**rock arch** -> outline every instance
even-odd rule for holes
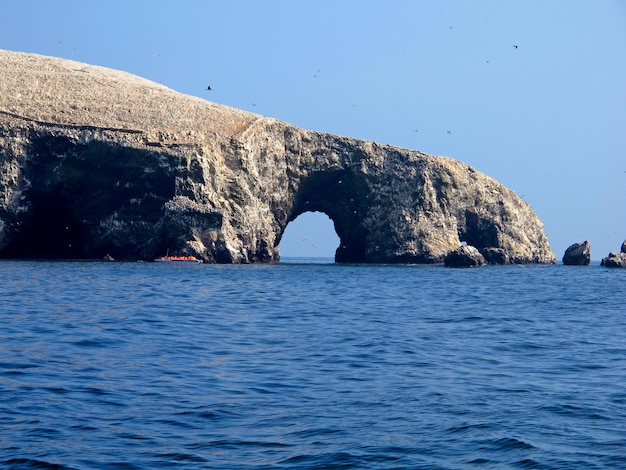
[[[358,180],[358,176],[346,170],[332,170],[323,172],[317,172],[306,177],[301,183],[299,188],[294,197],[294,203],[287,222],[291,222],[304,212],[312,211],[326,214],[332,221],[340,243],[336,251],[335,258],[336,262],[345,262],[360,263],[366,261],[365,255],[367,240],[367,235],[364,228],[363,215],[368,212],[363,205],[368,189],[366,183]]]
[[[493,179],[456,160],[346,137],[299,129],[283,122],[183,95],[152,82],[125,73],[56,58],[0,50],[0,257],[48,256],[101,257],[107,254],[123,259],[149,259],[165,254],[192,254],[208,262],[231,263],[277,262],[280,256],[278,246],[287,224],[305,211],[320,211],[330,216],[341,242],[336,254],[337,262],[440,262],[464,241],[481,249],[496,249],[517,263],[551,263],[555,261],[541,223],[528,204]]]

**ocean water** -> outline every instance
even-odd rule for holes
[[[337,265],[316,260],[292,260],[282,264],[241,266],[137,263],[0,261],[0,468],[143,469],[181,468],[242,469],[474,469],[624,469],[626,460],[626,271],[593,266],[490,266],[472,269],[451,269],[440,266]]]

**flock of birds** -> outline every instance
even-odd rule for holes
[[[317,78],[317,74],[322,71],[320,70],[322,69],[317,69],[316,73],[313,76],[313,78]],[[206,87],[206,91],[211,91],[213,90],[210,84]],[[512,48],[517,49],[520,47],[516,44],[513,44]],[[448,135],[452,134],[451,130],[447,130],[446,132]],[[251,105],[256,107],[256,103],[250,103],[253,104]],[[356,107],[356,103],[351,106]],[[417,128],[416,130],[415,128],[414,132],[418,132]],[[450,29],[452,29],[452,26],[450,26]],[[489,61],[486,62],[489,63]]]

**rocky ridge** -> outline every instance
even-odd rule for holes
[[[492,178],[459,161],[372,142],[301,129],[287,123],[188,96],[127,73],[56,58],[0,50],[0,257],[33,257],[151,259],[166,252],[196,256],[207,262],[229,263],[278,262],[280,240],[288,223],[307,210],[325,212],[332,220],[341,242],[335,255],[338,262],[439,263],[463,242],[512,263],[555,263],[542,224],[529,205]]]

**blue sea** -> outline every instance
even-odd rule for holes
[[[19,469],[492,469],[625,469],[626,460],[626,270],[589,266],[488,266],[464,270],[420,265],[337,265],[328,260],[291,259],[276,265],[219,265],[155,263],[0,261],[0,468]]]

